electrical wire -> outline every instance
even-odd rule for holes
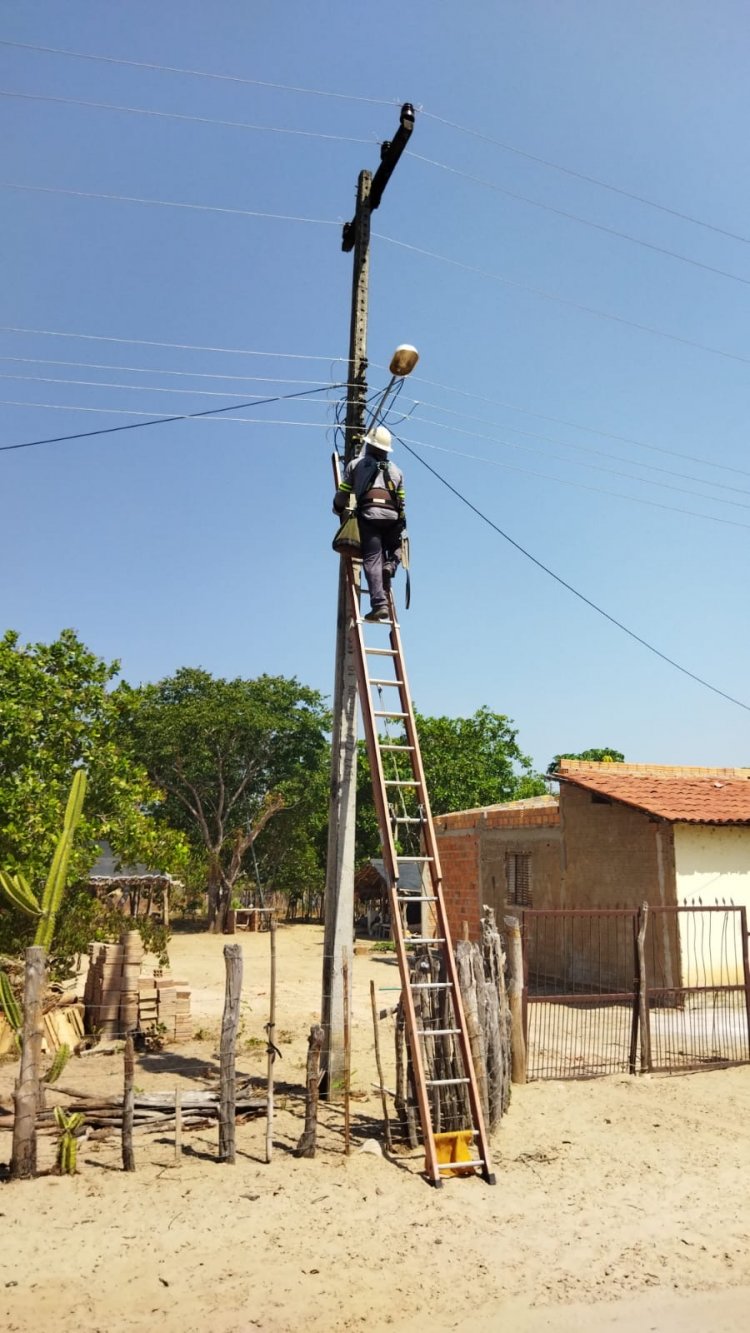
[[[564,418],[560,418],[529,409],[507,401],[494,399],[488,396],[427,379],[417,375],[411,375],[410,380],[445,392],[516,412],[520,414],[561,425],[646,450],[663,454],[750,478],[750,471],[745,470],[697,456],[687,454],[648,442],[586,425]],[[430,404],[431,408],[451,415],[461,415],[448,408]],[[372,366],[382,370],[386,368],[371,361]],[[521,434],[530,434],[514,427],[510,428]]]
[[[495,532],[552,579],[613,625],[656,656],[698,684],[746,711],[750,712],[750,704],[745,703],[686,668],[616,618],[576,588],[502,529],[435,469],[413,448],[397,435],[398,442],[459,500]]]
[[[550,169],[606,190],[715,233],[750,245],[750,237],[726,229],[690,214],[655,201],[645,196],[628,190],[596,177],[565,166],[552,160],[541,157],[477,130],[446,119],[421,107],[421,115],[445,126],[479,139],[503,150]]]
[[[750,364],[750,358],[727,350],[701,343],[655,327],[630,320],[625,317],[582,304],[556,294],[521,283],[496,273],[411,244],[377,232],[372,232],[373,237],[397,247],[449,265],[552,302],[571,308],[583,313],[627,327],[654,335],[693,349],[702,351],[744,364]]]
[[[131,345],[165,348],[177,350],[209,352],[231,355],[253,356],[286,359],[324,361],[335,364],[348,361],[348,357],[328,356],[237,348],[207,345],[187,344],[172,342],[129,338],[117,336],[92,334],[75,331],[65,331],[13,326],[0,325],[0,332],[38,336],[73,339]]]
[[[98,109],[164,119],[259,132],[263,132],[340,142],[363,144],[372,146],[373,140],[360,137],[346,136],[301,129],[273,126],[158,110],[151,108],[138,107],[57,96],[27,93],[13,90],[0,89],[0,96],[5,98],[72,106],[90,109]]]
[[[319,385],[321,381],[301,379],[265,376],[244,376],[205,372],[179,370],[138,366],[136,367],[110,363],[97,363],[7,355],[0,353],[0,361],[22,364],[63,367],[93,370],[112,370],[121,372],[151,375],[174,376],[193,379],[203,379],[252,383],[278,383]]]
[[[0,188],[29,192],[49,194],[86,199],[90,199],[145,205],[273,220],[340,227],[341,223],[337,220],[316,218],[204,204],[165,200],[100,192],[85,191],[63,187],[0,181]]]
[[[403,437],[410,443],[420,447],[466,459],[480,462],[509,471],[554,482],[567,487],[607,496],[645,506],[701,519],[726,526],[738,527],[750,530],[750,524],[739,521],[681,507],[592,485],[584,482],[549,474],[496,459],[492,459],[420,440]],[[699,497],[715,503],[721,503],[712,497]]]
[[[635,481],[640,483],[706,499],[718,504],[727,504],[735,507],[750,508],[750,504],[742,501],[711,496],[668,483],[605,467],[599,464],[574,460],[575,466],[584,467],[611,475]],[[502,439],[479,432],[444,424],[415,414],[411,419],[416,422],[469,437],[486,441],[507,448],[542,454],[567,464],[570,460],[545,450],[541,450],[528,445]],[[750,495],[750,491],[729,487],[722,487],[736,494]],[[700,478],[691,477],[686,479],[692,480],[701,485],[715,485]],[[599,454],[597,450],[585,450],[585,446],[572,445],[572,447]],[[635,463],[635,466],[648,467],[651,465]],[[667,475],[680,476],[683,474],[667,473]],[[632,462],[632,460],[613,460],[612,461]],[[604,453],[603,457],[613,458]],[[666,468],[657,470],[667,472]]]
[[[305,95],[390,107],[401,105],[399,99],[383,99],[255,79],[245,77],[139,61],[43,45],[0,39],[0,44],[12,48],[164,73],[170,73],[213,80],[236,83]],[[473,128],[463,125],[420,106],[419,111],[421,116],[443,126],[486,142],[499,149],[586,183],[593,185],[712,232],[750,245],[750,237],[738,233],[594,176],[532,153]]]
[[[13,48],[58,55],[84,60],[159,72],[170,73],[213,80],[267,88],[282,91],[382,106],[401,105],[393,99],[384,99],[272,82],[240,76],[172,66],[77,51],[64,48],[20,42],[7,39],[0,39],[0,45]]]
[[[318,388],[235,404],[222,408],[213,408],[198,412],[186,413],[170,416],[150,414],[150,418],[107,428],[27,441],[9,445],[0,445],[0,452],[32,448],[42,445],[82,439],[172,422],[219,416],[219,414],[308,396],[346,386],[341,384],[324,384]],[[5,405],[93,412],[103,412],[121,415],[149,415],[114,409],[85,408],[39,403],[22,403],[0,400]],[[309,425],[319,429],[321,423],[279,422],[266,421],[260,418],[231,418],[223,417],[220,419],[253,424]]]
[[[202,388],[182,388],[123,383],[95,380],[85,380],[46,376],[11,374],[0,372],[0,380],[5,380],[84,387],[104,388],[151,393],[160,393],[207,397],[236,398],[236,393]]]
[[[280,383],[317,385],[320,381],[284,377],[231,375],[213,372],[189,371],[139,366],[125,366],[115,363],[98,363],[6,355],[0,353],[0,360],[13,363],[95,370],[111,370],[130,373],[245,383]],[[412,406],[402,419],[410,418],[417,407],[425,407],[446,415],[500,429],[510,429],[517,434],[618,461],[634,463],[639,467],[718,488],[750,494],[744,489],[669,469],[589,448],[583,444],[563,441],[537,432],[527,431],[515,426],[504,426],[469,413],[460,412],[436,403],[414,398],[410,399]],[[540,413],[506,402],[413,376],[414,380],[449,393],[464,396],[537,418],[550,421],[637,447],[746,476],[750,473],[709,460],[618,435]],[[392,410],[390,406],[385,421]]]
[[[653,243],[608,225],[603,224],[558,207],[510,190],[496,183],[406,149],[405,155],[411,158],[494,191],[507,197],[623,240],[718,276],[746,285],[750,285],[750,278],[722,269],[682,254],[667,247]]]

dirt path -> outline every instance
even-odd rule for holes
[[[117,1143],[84,1145],[79,1176],[0,1187],[0,1315],[7,1330],[55,1329],[55,1333],[145,1329],[156,1322],[163,1333],[237,1333],[241,1330],[411,1330],[429,1324],[432,1332],[509,1329],[516,1333],[651,1333],[737,1333],[746,1327],[750,1276],[750,1068],[665,1079],[617,1077],[578,1083],[537,1083],[518,1090],[494,1144],[498,1185],[492,1190],[476,1179],[451,1181],[435,1192],[421,1180],[419,1155],[392,1163],[367,1151],[343,1157],[339,1109],[323,1109],[318,1158],[299,1162],[290,1155],[303,1125],[300,1096],[308,1029],[319,1012],[322,932],[313,926],[279,930],[278,1079],[282,1085],[273,1164],[263,1164],[264,1120],[239,1126],[237,1167],[216,1164],[216,1129],[190,1134],[181,1166],[175,1168],[170,1138],[138,1138],[136,1174],[121,1173]],[[171,943],[173,971],[192,985],[195,1042],[140,1059],[136,1083],[143,1088],[193,1085],[216,1070],[215,1036],[223,1003],[223,939],[182,934]],[[397,969],[386,955],[355,959],[353,1126],[357,1145],[379,1131],[379,1100],[374,1092],[369,980],[375,978],[383,1008],[396,1001]],[[246,973],[240,1070],[250,1076],[263,1074],[268,995],[268,936],[241,935]],[[61,1081],[69,1087],[115,1092],[122,1082],[121,1056],[74,1060]],[[0,1065],[0,1099],[12,1091],[14,1065]],[[0,1162],[9,1156],[10,1135],[0,1131]]]

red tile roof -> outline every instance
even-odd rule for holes
[[[559,772],[560,779],[671,822],[721,824],[750,824],[750,768],[710,768],[639,765],[610,762],[592,763],[575,760],[561,760]]]

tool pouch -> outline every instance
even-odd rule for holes
[[[361,543],[359,525],[355,512],[349,512],[340,526],[333,540],[332,545],[333,550],[339,554],[357,558],[361,556]]]

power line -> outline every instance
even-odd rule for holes
[[[73,106],[90,109],[97,109],[213,126],[310,138],[330,141],[372,145],[372,139],[319,132],[315,131],[266,125],[165,111],[155,109],[57,96],[29,93],[12,90],[0,89],[0,97],[21,100]]]
[[[750,358],[742,355],[701,343],[655,327],[630,320],[622,316],[594,308],[550,292],[521,283],[496,273],[376,232],[371,233],[380,240],[400,248],[449,265],[552,302],[571,308],[586,314],[660,337],[694,349],[703,351],[744,364],[750,364]]]
[[[12,48],[57,55],[89,61],[213,80],[236,83],[305,95],[391,107],[400,103],[404,99],[383,99],[261,80],[240,76],[132,60],[4,39],[0,39],[0,44]],[[451,120],[419,106],[420,114],[436,123],[481,140],[507,152],[573,178],[606,190],[715,233],[750,245],[750,238],[649,198],[602,179],[532,153],[480,131]]]
[[[458,499],[494,531],[541,570],[585,604],[646,649],[695,682],[746,711],[750,712],[750,705],[743,702],[686,668],[629,628],[568,582],[513,538],[485,514],[402,439],[396,436],[405,449],[418,461]]]
[[[573,460],[575,466],[583,467],[653,486],[707,499],[715,503],[726,504],[735,507],[750,508],[750,504],[740,501],[711,496],[665,482],[650,479],[589,462]],[[469,437],[479,439],[508,448],[541,454],[569,464],[570,460],[533,447],[460,427],[451,426],[416,415],[411,415],[409,420]],[[567,446],[561,446],[577,449],[616,461],[631,462],[636,466],[648,468],[652,465],[638,463],[633,460],[619,459],[605,453],[574,444]],[[699,485],[716,485],[703,479],[656,468],[655,470],[673,476],[694,481]],[[725,486],[721,488],[736,494],[750,495],[750,491]],[[549,440],[549,443],[563,444],[562,442]],[[542,441],[548,437],[536,436]]]
[[[411,439],[404,437],[406,441],[420,447],[466,459],[480,462],[524,475],[551,481],[564,486],[610,497],[645,506],[701,519],[726,526],[738,527],[750,530],[750,524],[681,507],[592,485],[587,483],[526,468],[497,459],[492,459],[420,440]],[[701,497],[712,501],[714,497]]]
[[[562,425],[607,439],[692,462],[708,467],[712,467],[746,477],[750,477],[750,472],[711,460],[669,449],[658,445],[597,428],[590,427],[581,423],[539,412],[502,400],[496,400],[485,395],[430,380],[417,375],[411,375],[410,381],[422,383],[445,392],[485,403],[489,405],[503,408],[544,421],[548,421],[558,425]],[[453,415],[461,415],[447,408],[431,404],[432,409]],[[531,434],[514,427],[510,428],[521,434]]]
[[[193,379],[203,379],[252,383],[278,383],[320,385],[320,381],[295,378],[288,378],[265,376],[242,376],[217,373],[179,370],[138,366],[134,367],[113,363],[97,363],[56,359],[15,356],[0,353],[0,361],[22,364],[52,366],[85,369],[112,370],[127,373],[183,377]]]
[[[235,404],[222,408],[213,408],[198,412],[186,413],[170,416],[138,413],[121,409],[83,408],[57,404],[14,402],[10,400],[0,400],[5,405],[105,413],[109,414],[146,416],[150,418],[116,426],[0,446],[0,451],[12,451],[37,447],[41,445],[83,439],[160,424],[209,417],[213,418],[225,413],[302,397],[347,386],[342,383],[323,384],[318,388]],[[320,423],[283,422],[272,422],[257,418],[223,418],[222,420],[268,425],[273,424],[314,426],[320,430]]]
[[[191,371],[83,361],[15,356],[0,353],[0,361],[22,364],[116,371],[128,373],[246,383],[319,385],[320,381],[285,377],[232,375],[224,373]],[[466,412],[460,412],[437,403],[411,398],[412,407],[409,416],[418,405],[450,416],[500,429],[511,429],[514,433],[621,462],[632,462],[639,467],[718,488],[744,494],[750,492],[722,482],[712,481],[655,465],[610,454],[602,450],[592,449],[577,442],[567,442],[536,432],[527,431],[515,426],[504,426]],[[700,457],[685,454],[649,443],[610,433],[577,423],[539,413],[517,405],[425,379],[415,375],[413,379],[446,392],[461,395],[527,415],[645,449],[745,476],[750,473]],[[510,447],[516,447],[515,442],[507,442]],[[59,382],[84,383],[72,380]]]
[[[389,107],[399,104],[397,99],[383,99],[279,83],[235,75],[217,73],[189,68],[178,67],[109,56],[81,52],[68,49],[0,39],[0,45],[14,48],[64,56],[89,61],[142,69],[157,72],[170,73],[213,80],[267,88],[275,90]]]
[[[127,345],[166,348],[175,350],[196,351],[236,355],[315,361],[322,361],[331,363],[346,362],[348,358],[315,354],[305,354],[207,345],[187,344],[173,342],[130,338],[118,336],[93,334],[76,331],[65,331],[0,325],[0,332],[29,335],[113,343]]]
[[[619,462],[629,463],[640,468],[685,480],[691,480],[699,484],[736,493],[750,495],[750,489],[707,479],[634,459],[611,454],[604,450],[592,448],[580,443],[561,440],[541,433],[521,429],[513,425],[504,425],[467,413],[461,413],[434,403],[428,403],[422,400],[412,399],[413,407],[409,414],[411,418],[416,407],[423,406],[459,419],[486,425],[498,430],[509,429],[514,433],[530,439],[537,440]],[[516,441],[506,441],[509,447],[517,447]],[[702,460],[705,466],[721,466]],[[431,424],[442,428],[442,423],[431,422]]]
[[[63,187],[0,181],[0,188],[31,192],[60,195],[71,197],[129,203],[203,212],[208,212],[256,218],[339,227],[341,222],[335,220],[283,214],[221,206],[174,201],[99,192],[85,191]]]
[[[503,187],[496,183],[411,151],[407,150],[407,156],[494,191],[507,197],[626,241],[641,247],[711,273],[745,285],[750,285],[750,279],[703,262],[675,251],[669,248],[650,242],[618,229],[581,216],[561,208],[532,198]]]
[[[161,393],[194,396],[208,396],[226,398],[235,398],[237,394],[228,391],[214,390],[203,388],[184,388],[122,383],[97,380],[87,380],[49,376],[13,374],[0,372],[0,380],[8,380],[37,383],[113,389],[135,391],[147,393]]]
[[[602,179],[565,166],[552,160],[538,156],[472,128],[464,126],[421,108],[421,115],[443,125],[484,141],[507,152],[589,184],[594,185],[715,233],[750,245],[750,237],[731,231],[692,215],[663,204]]]

